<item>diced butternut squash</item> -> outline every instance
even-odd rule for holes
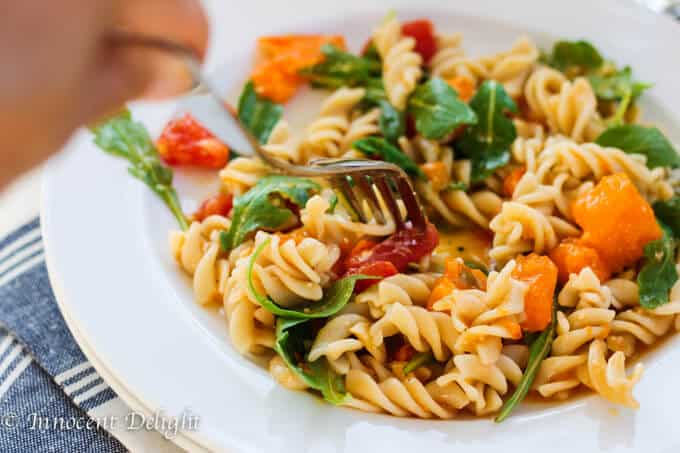
[[[483,272],[477,269],[472,269],[466,266],[462,260],[457,258],[447,259],[445,267],[445,271],[444,275],[459,289],[478,289],[485,290],[487,281],[486,276]]]
[[[324,44],[331,44],[344,50],[346,48],[344,38],[340,36],[312,35],[285,35],[283,36],[269,36],[258,39],[258,49],[260,56],[260,61],[253,70],[251,77],[258,94],[278,103],[284,103],[292,97],[305,80],[297,73],[301,69],[316,64],[324,58],[320,50]]]
[[[571,239],[566,239],[550,252],[550,259],[557,265],[559,282],[563,284],[568,281],[570,274],[578,274],[584,267],[590,267],[600,280],[602,282],[608,280],[611,274],[606,264],[595,249],[581,243],[577,240]]]
[[[444,275],[437,280],[433,289],[430,294],[427,304],[427,308],[431,310],[436,302],[449,295],[455,288],[454,284]]]
[[[580,196],[573,204],[572,211],[575,221],[584,231],[579,243],[594,248],[612,272],[618,272],[626,266],[633,264],[642,257],[645,245],[649,242],[661,238],[663,232],[657,223],[652,208],[624,173],[606,176],[594,187]]]
[[[512,273],[512,277],[529,284],[524,300],[526,318],[522,324],[523,329],[530,331],[543,331],[551,321],[552,317],[553,298],[557,281],[558,268],[547,256],[541,256],[532,253],[526,256],[519,256],[516,260],[516,266]]]
[[[457,93],[460,99],[465,102],[469,102],[475,94],[476,88],[476,84],[474,80],[469,77],[465,76],[455,76],[455,77],[448,79],[447,82]]]
[[[451,181],[451,175],[446,166],[442,161],[424,163],[421,168],[431,183],[433,190],[440,191],[444,189]]]
[[[509,334],[511,339],[517,340],[522,338],[522,330],[520,324],[508,318],[504,318],[497,322],[497,324],[506,329]]]
[[[485,274],[477,269],[471,269],[465,265],[461,259],[455,258],[451,258],[447,260],[444,275],[437,280],[428,300],[427,308],[431,310],[436,302],[449,295],[455,289],[478,289],[485,290],[487,281]]]
[[[512,197],[513,194],[518,183],[526,171],[523,167],[518,167],[510,172],[503,180],[503,193],[508,197]]]

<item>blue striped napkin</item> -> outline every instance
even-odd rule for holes
[[[83,354],[64,322],[51,289],[46,271],[39,219],[36,218],[13,232],[0,242],[0,452],[102,452],[139,451],[181,451],[156,431],[130,430],[124,421],[132,412],[98,374]],[[113,418],[123,422],[112,424]]]

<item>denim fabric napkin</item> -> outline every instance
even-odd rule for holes
[[[98,374],[81,351],[66,325],[55,300],[47,275],[39,219],[35,218],[0,241],[0,452],[118,452],[125,451],[162,452],[179,451],[177,447],[156,432],[130,428],[129,420],[133,413]]]

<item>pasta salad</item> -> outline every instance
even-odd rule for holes
[[[238,155],[189,114],[171,121],[155,142],[127,110],[93,129],[97,146],[130,162],[130,173],[148,185],[176,216],[180,229],[170,234],[170,249],[180,269],[191,277],[197,303],[222,306],[233,347],[245,356],[265,358],[272,377],[287,389],[312,391],[332,404],[398,416],[448,419],[464,413],[503,420],[529,395],[559,401],[584,388],[625,407],[639,407],[632,393],[644,370],[638,355],[680,327],[680,287],[675,254],[680,228],[680,204],[673,171],[680,163],[675,148],[658,128],[639,123],[638,100],[651,85],[635,80],[631,68],[617,66],[586,41],[557,41],[550,51],[540,51],[529,37],[521,37],[507,50],[481,57],[466,54],[461,34],[447,34],[425,19],[403,23],[392,13],[375,28],[359,54],[348,52],[343,36],[317,35],[266,36],[258,39],[258,59],[237,103],[240,119],[271,155],[302,165],[319,158],[340,157],[386,160],[402,167],[410,177],[430,220],[425,230],[397,229],[395,220],[361,222],[352,207],[320,181],[278,175],[257,157]],[[222,190],[188,217],[181,210],[168,165],[212,168],[219,176]],[[283,116],[285,104],[306,84],[329,93],[303,135],[295,136]]]

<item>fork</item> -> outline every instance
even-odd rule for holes
[[[293,164],[273,156],[263,149],[259,142],[241,122],[235,109],[221,98],[203,74],[200,60],[196,52],[184,45],[158,37],[134,33],[116,32],[111,37],[111,43],[116,46],[136,46],[158,51],[182,61],[189,73],[192,83],[190,94],[207,94],[223,108],[226,132],[219,136],[230,149],[238,149],[240,154],[255,155],[279,173],[292,176],[320,178],[326,180],[334,191],[341,195],[361,222],[367,223],[371,217],[381,224],[385,224],[389,221],[382,208],[381,198],[397,229],[414,228],[421,231],[427,226],[427,219],[408,176],[402,168],[389,162],[357,159],[321,159],[310,162],[307,166]],[[403,217],[398,203],[399,198],[407,210]],[[239,142],[237,147],[230,146],[235,141]]]

